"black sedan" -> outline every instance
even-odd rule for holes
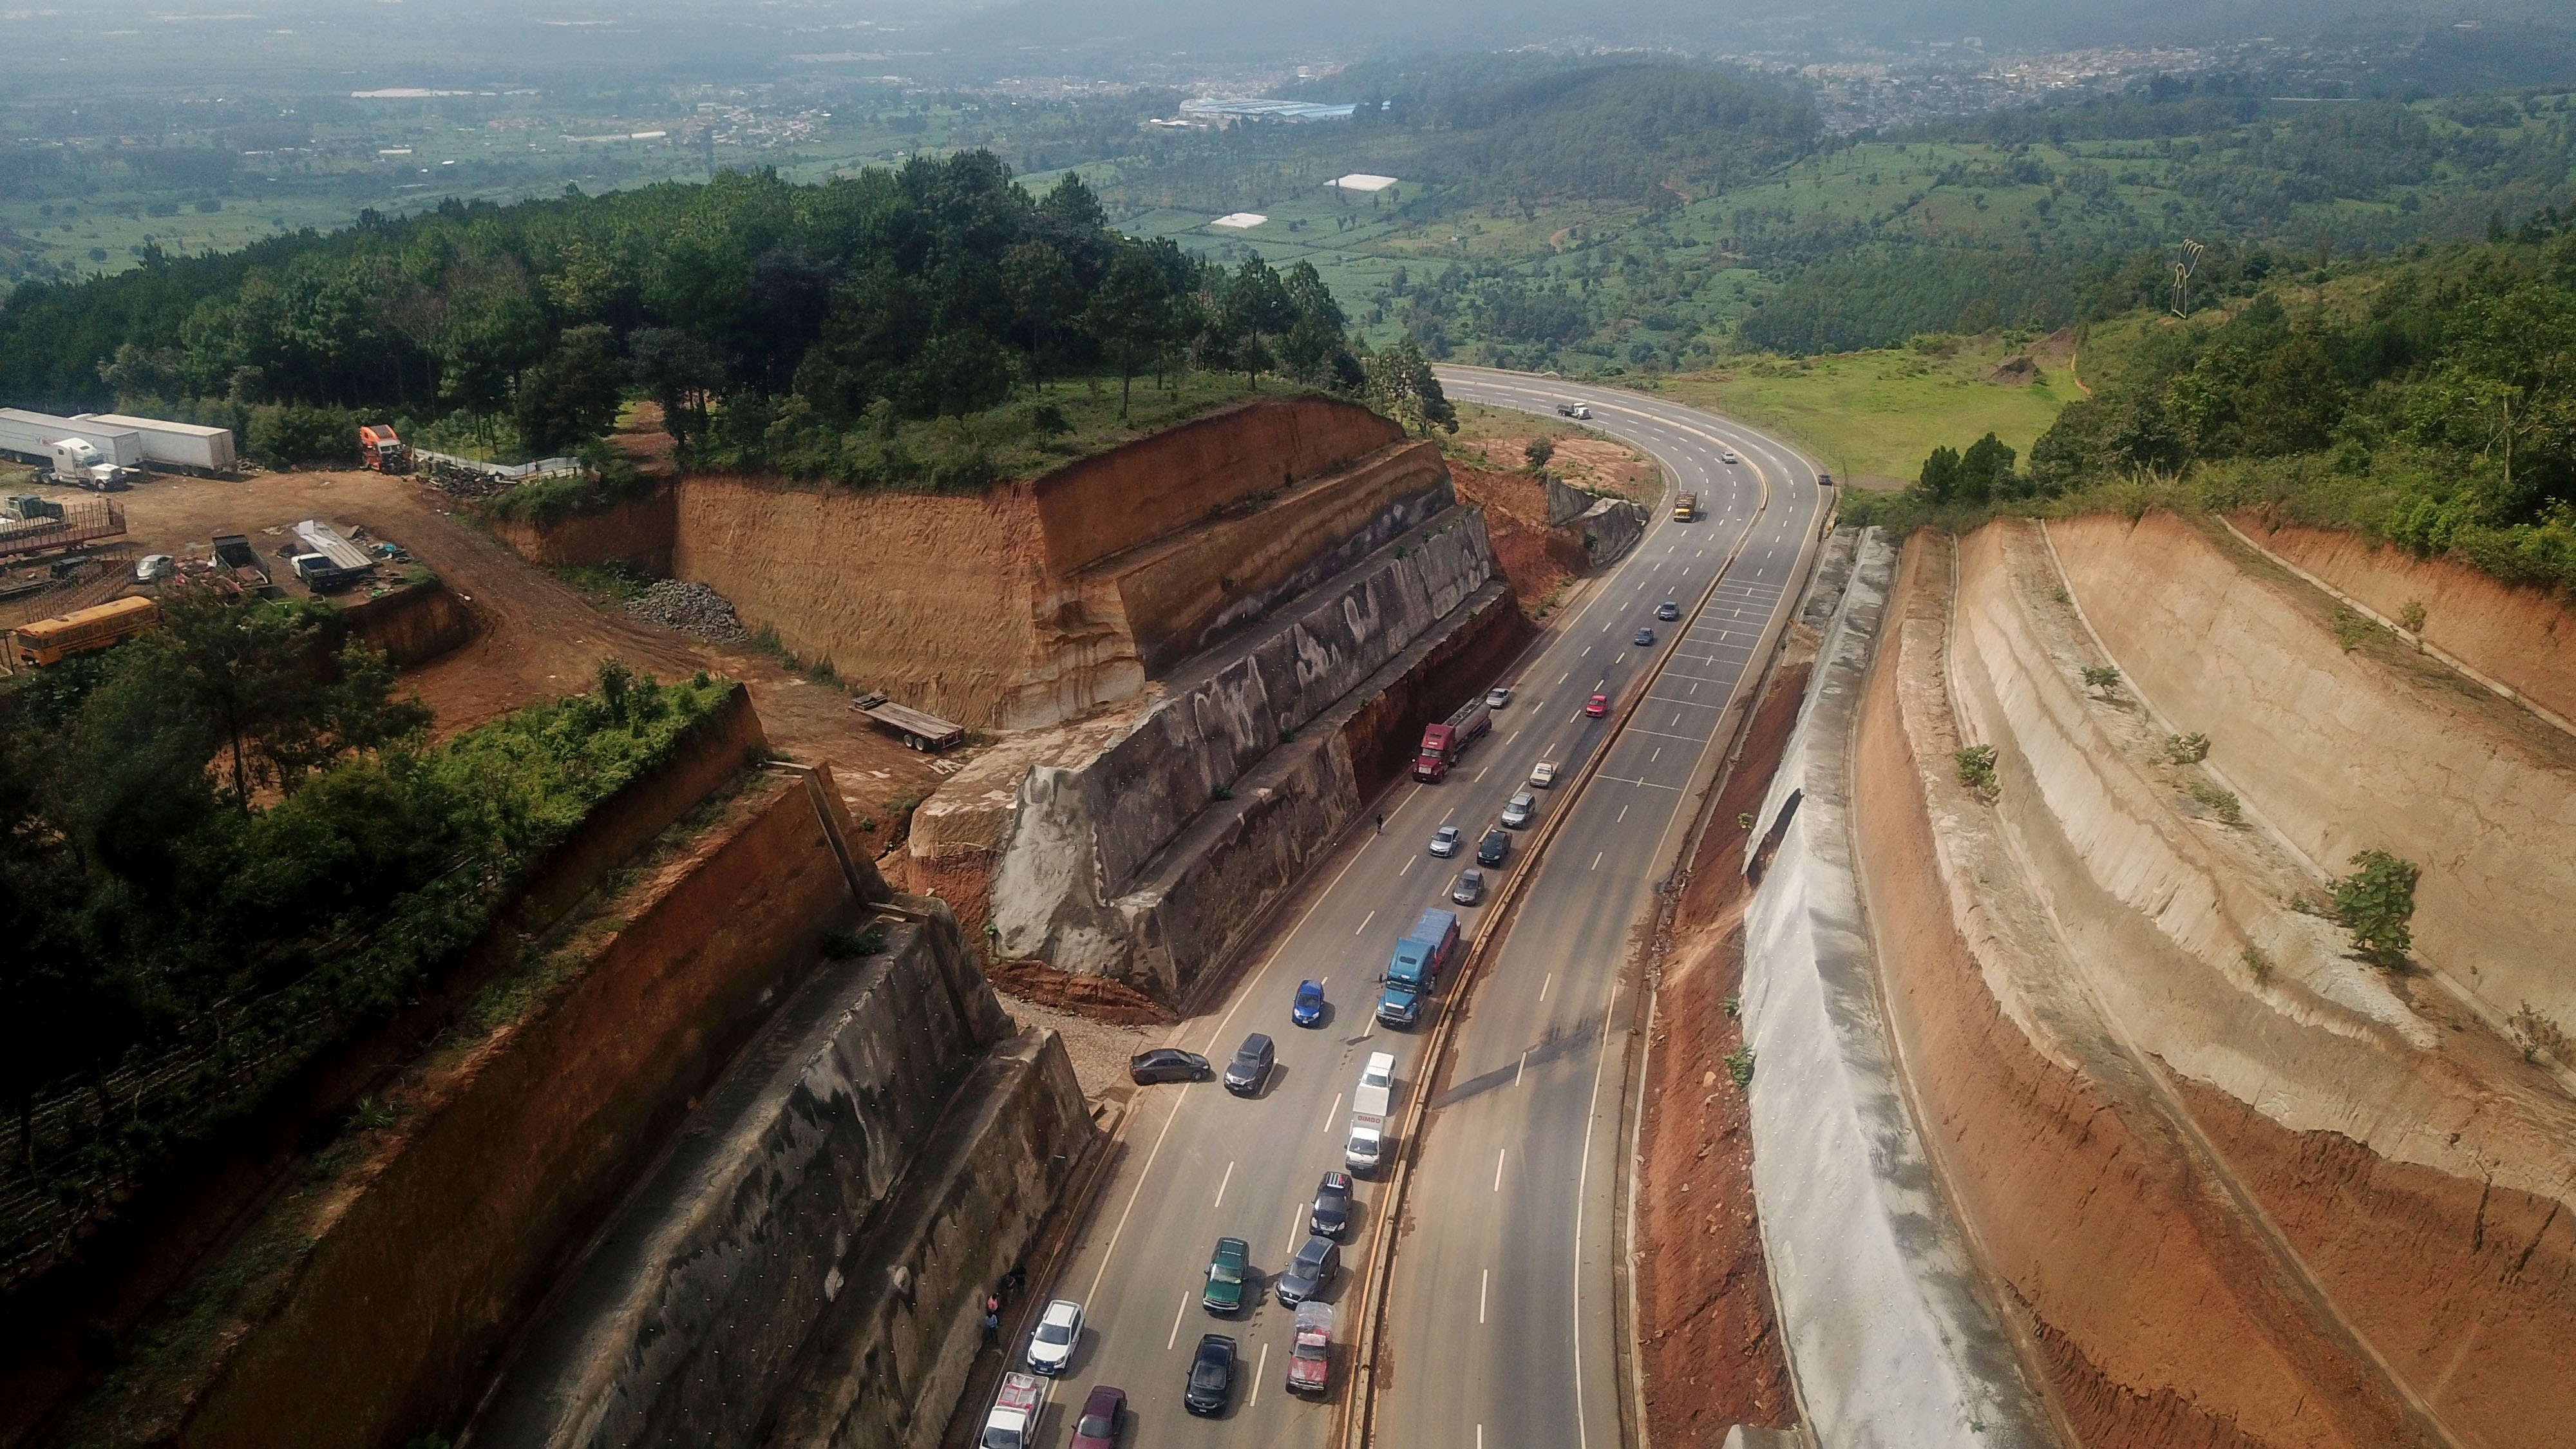
[[[1130,1063],[1130,1078],[1139,1085],[1184,1081],[1208,1080],[1213,1074],[1211,1063],[1202,1055],[1175,1048],[1158,1048],[1134,1055]]]
[[[1237,1351],[1236,1340],[1226,1335],[1211,1333],[1202,1336],[1189,1369],[1184,1407],[1193,1414],[1212,1416],[1221,1414],[1227,1406]]]

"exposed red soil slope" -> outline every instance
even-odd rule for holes
[[[1796,664],[1779,672],[1752,719],[1741,761],[1714,802],[1673,925],[1675,939],[1659,989],[1647,1080],[1633,1265],[1650,1443],[1716,1445],[1732,1424],[1790,1428],[1798,1414],[1773,1311],[1753,1199],[1747,1098],[1727,1075],[1722,1059],[1742,1044],[1741,1025],[1724,1007],[1739,991],[1743,962],[1742,916],[1748,893],[1740,873],[1745,836],[1734,824],[1737,813],[1756,809],[1795,720],[1808,669]]]
[[[1480,469],[1452,460],[1449,471],[1460,499],[1484,507],[1489,540],[1502,571],[1523,608],[1534,612],[1569,579],[1580,575],[1589,564],[1579,541],[1547,526],[1544,487],[1528,474]]]

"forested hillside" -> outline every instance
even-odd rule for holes
[[[988,152],[971,151],[808,187],[766,173],[505,206],[450,204],[418,217],[273,240],[232,255],[151,261],[119,276],[20,289],[0,311],[0,396],[22,405],[156,411],[234,424],[272,461],[337,456],[352,448],[356,414],[382,415],[533,454],[598,437],[631,385],[658,399],[684,450],[746,466],[772,465],[859,482],[982,483],[990,466],[941,471],[898,446],[903,420],[975,414],[1070,373],[1105,373],[1125,396],[1135,376],[1191,366],[1256,381],[1266,371],[1356,394],[1370,381],[1343,337],[1343,316],[1311,268],[1247,262],[1229,273],[1107,229],[1095,197],[1072,176],[1035,199]]]
[[[2427,249],[2407,259],[2277,277],[2189,320],[2144,310],[2094,328],[2085,348],[2095,396],[2069,404],[2021,460],[1992,440],[1934,452],[1905,502],[1872,506],[1898,522],[2073,495],[2082,507],[2162,501],[2195,507],[2269,506],[2298,521],[2357,531],[2424,556],[2455,555],[2506,581],[2576,592],[2576,226],[2546,211],[2503,240]]]

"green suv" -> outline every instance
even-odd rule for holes
[[[1212,1313],[1232,1315],[1244,1307],[1246,1281],[1249,1276],[1247,1242],[1238,1238],[1227,1237],[1218,1239],[1207,1274],[1202,1297],[1203,1306]]]

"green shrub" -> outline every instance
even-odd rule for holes
[[[1991,802],[2000,794],[1997,773],[1997,751],[1993,745],[1979,745],[1955,751],[1953,757],[1959,783],[1983,800]]]
[[[2334,919],[2352,931],[2357,948],[2376,962],[2391,966],[2400,964],[2411,947],[2411,918],[2420,868],[2383,850],[2368,849],[2350,857],[2354,872],[2333,881],[2331,899]]]
[[[1739,1089],[1748,1087],[1754,1073],[1756,1054],[1748,1043],[1739,1045],[1722,1059],[1730,1077]]]
[[[2243,825],[2241,802],[2235,793],[2209,783],[2195,780],[2189,783],[2186,788],[2191,798],[2223,823],[2231,827]]]
[[[2341,649],[2347,654],[2367,640],[2375,627],[2369,619],[2348,608],[2337,608],[2331,619],[2331,626]]]
[[[357,430],[361,420],[353,413],[343,408],[294,404],[252,407],[245,447],[251,457],[272,468],[355,466],[358,460]]]
[[[2083,666],[2081,673],[2086,687],[2102,690],[2106,694],[2115,692],[2121,680],[2120,672],[2114,667],[2102,665]]]
[[[2167,734],[2162,748],[2169,762],[2180,765],[2196,764],[2206,760],[2210,747],[2210,739],[2205,733],[2194,732],[2186,734]]]
[[[2257,987],[2267,986],[2272,978],[2274,967],[2267,955],[2255,946],[2248,945],[2241,951],[2241,960]]]

